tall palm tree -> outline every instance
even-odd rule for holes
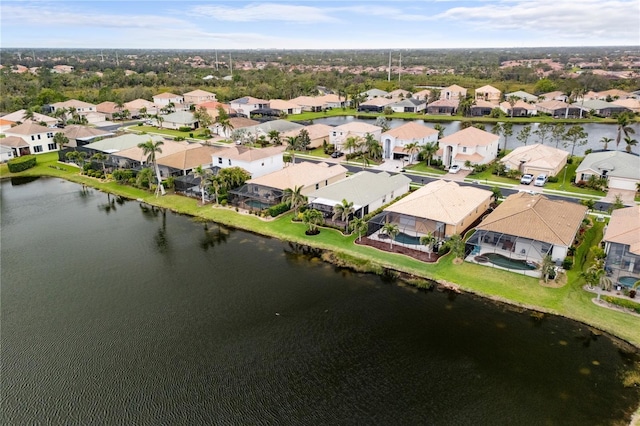
[[[444,137],[444,132],[445,128],[439,123],[438,123],[434,125],[434,128],[437,132],[438,130],[438,139],[440,139]]]
[[[303,186],[296,186],[292,189],[290,188],[286,188],[282,198],[282,202],[289,203],[291,209],[293,209],[295,215],[297,217],[299,208],[303,206],[307,201],[307,197],[301,193]]]
[[[414,160],[415,154],[419,152],[420,151],[420,147],[418,143],[416,142],[412,142],[406,145],[405,145],[404,149],[408,154],[409,152],[409,164],[412,164]]]
[[[393,249],[393,244],[394,238],[398,235],[399,231],[399,228],[397,224],[391,222],[387,222],[381,229],[381,233],[386,234],[390,241],[390,248]]]
[[[60,150],[63,150],[65,146],[69,144],[69,140],[64,133],[60,132],[57,132],[54,136],[53,141],[58,145]]]
[[[616,116],[617,124],[616,147],[618,147],[624,135],[625,137],[630,135],[636,132],[630,125],[632,122],[632,116],[627,113],[621,113]]]
[[[91,158],[91,160],[95,161],[100,164],[102,165],[103,172],[105,176],[107,175],[106,168],[105,164],[109,157],[105,154],[99,152],[94,154]]]
[[[218,204],[219,202],[219,194],[221,189],[223,185],[219,176],[209,173],[206,177],[207,184],[207,188],[209,188],[214,194],[215,199],[215,203]]]
[[[291,137],[287,137],[287,150],[291,152],[292,163],[295,164],[295,153],[299,146],[299,140],[297,136],[289,136]]]
[[[143,143],[139,143],[137,146],[143,150],[143,154],[147,156],[147,162],[153,164],[157,180],[158,185],[156,191],[156,197],[159,190],[162,195],[166,194],[162,181],[159,168],[156,159],[156,153],[162,153],[161,146],[165,143],[161,141],[155,142],[151,139],[148,141]]]
[[[509,96],[509,97],[507,100],[510,106],[510,117],[513,118],[515,104],[516,104],[519,98],[515,96]]]
[[[429,258],[431,258],[433,251],[434,244],[435,244],[437,240],[435,236],[434,236],[432,232],[428,232],[427,234],[420,237],[420,244],[425,246]]]
[[[164,122],[164,118],[162,116],[158,115],[156,115],[156,120],[158,124],[159,129],[162,129],[162,123]]]
[[[351,222],[349,228],[358,233],[358,241],[361,241],[361,238],[362,234],[367,232],[368,228],[368,224],[364,219],[355,217]]]
[[[230,121],[229,113],[228,115],[227,111],[222,107],[220,105],[217,109],[218,114],[215,121],[223,130],[223,137],[227,137],[234,128],[234,127]]]
[[[421,152],[423,156],[427,161],[427,166],[431,167],[430,166],[430,163],[433,157],[436,153],[438,149],[438,143],[436,142],[427,142],[426,144],[421,147]]]
[[[35,117],[35,113],[33,109],[26,109],[24,113],[23,114],[23,121],[27,122],[25,121],[28,121],[26,120],[33,121]]]
[[[205,205],[205,189],[207,181],[207,177],[210,172],[208,169],[203,169],[201,165],[200,165],[193,169],[193,173],[195,177],[200,179],[199,183],[199,187],[201,192],[201,196],[202,204]]]
[[[608,150],[608,144],[614,141],[613,140],[613,139],[608,137],[604,137],[604,135],[599,142],[603,143],[604,145],[604,149],[605,151]]]
[[[625,152],[631,153],[632,149],[632,147],[638,144],[638,140],[634,139],[630,136],[625,136],[624,140],[626,144],[625,150],[627,151]]]
[[[324,222],[324,218],[323,214],[319,210],[313,209],[309,209],[304,212],[303,217],[303,221],[308,227],[308,231],[311,233],[316,233],[318,226]]]
[[[354,202],[349,202],[344,198],[341,203],[336,204],[333,208],[333,220],[335,221],[339,218],[344,222],[346,222],[345,233],[346,233],[349,227],[349,219],[352,214],[356,211],[353,206]]]
[[[352,153],[359,149],[361,144],[361,138],[357,136],[349,136],[345,141],[342,148],[344,150],[348,150]]]

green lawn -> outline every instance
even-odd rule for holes
[[[126,129],[136,133],[152,133],[165,135],[173,137],[180,137],[191,138],[189,133],[193,133],[193,138],[205,140],[209,139],[209,136],[205,136],[200,128],[193,131],[187,132],[182,132],[177,130],[169,129],[162,128],[162,129],[151,126],[131,126]]]
[[[429,166],[424,162],[421,162],[410,165],[409,165],[404,168],[410,171],[414,171],[428,173],[432,174],[443,175],[447,174],[447,171],[442,170],[438,168],[432,167],[434,166]]]
[[[455,283],[465,290],[495,299],[570,317],[610,332],[640,347],[640,322],[637,317],[620,312],[601,308],[592,302],[593,294],[583,291],[579,270],[582,265],[581,259],[586,258],[588,249],[602,239],[603,223],[597,223],[587,232],[583,243],[576,252],[576,267],[568,273],[568,284],[560,288],[542,287],[534,278],[475,264],[454,265],[450,255],[443,258],[436,264],[427,264],[406,256],[379,251],[373,248],[354,244],[355,236],[344,236],[338,230],[323,228],[318,236],[307,236],[304,232],[306,228],[304,224],[291,222],[291,213],[270,221],[265,221],[253,215],[238,214],[233,208],[198,206],[198,200],[172,194],[157,198],[150,192],[112,182],[107,182],[79,175],[77,167],[57,163],[57,152],[37,155],[39,165],[17,175],[24,176],[54,176],[85,184],[132,199],[140,199],[148,203],[230,226],[289,241],[330,250],[341,256],[354,258],[373,269],[388,268],[443,282]],[[12,177],[4,163],[0,168],[0,178]]]

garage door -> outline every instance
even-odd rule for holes
[[[636,189],[636,182],[631,180],[614,177],[609,177],[609,183],[608,185],[610,189],[621,189],[635,191]]]

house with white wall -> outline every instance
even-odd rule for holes
[[[196,89],[198,90],[191,91],[183,94],[184,103],[187,105],[197,104],[210,101],[213,102],[217,101],[215,94],[201,89]]]
[[[486,85],[479,88],[475,89],[475,100],[482,100],[497,104],[500,102],[501,96],[502,94],[500,90],[490,85]]]
[[[240,114],[246,117],[250,117],[251,112],[257,109],[265,109],[270,108],[269,101],[248,96],[241,98],[237,99],[230,102],[230,107]]]
[[[467,95],[467,89],[455,84],[448,87],[441,89],[440,96],[440,100],[456,100],[458,101],[464,99]]]
[[[28,146],[28,154],[36,154],[59,150],[58,145],[53,141],[54,135],[61,131],[58,129],[54,129],[31,122],[27,122],[11,128],[5,131],[6,137],[17,137],[22,139]],[[15,156],[25,155],[26,151],[24,148],[13,152]]]
[[[329,142],[334,145],[335,149],[341,151],[345,141],[350,137],[360,137],[363,141],[367,134],[371,134],[375,140],[380,141],[381,138],[382,128],[377,126],[362,122],[354,121],[335,127],[329,136]]]
[[[217,151],[212,154],[212,165],[221,169],[235,167],[239,167],[245,170],[250,174],[253,179],[282,169],[284,166],[283,153],[286,149],[285,145],[265,148],[254,148],[238,145],[226,147],[220,147]]]
[[[153,96],[153,103],[161,107],[167,107],[171,102],[176,109],[181,109],[181,105],[185,102],[183,96],[167,92],[166,92]]]
[[[383,150],[383,158],[388,159],[406,159],[410,162],[414,161],[417,156],[417,152],[408,152],[405,147],[410,144],[416,143],[417,145],[422,146],[428,143],[437,143],[438,137],[438,131],[430,127],[418,123],[414,121],[410,121],[398,127],[389,130],[381,135],[381,139]]]
[[[450,167],[455,164],[463,168],[468,160],[472,164],[487,164],[496,159],[499,147],[499,136],[474,127],[469,127],[442,138],[439,142],[440,148],[435,156],[440,158],[446,167]]]

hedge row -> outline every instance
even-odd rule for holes
[[[282,202],[271,207],[267,210],[267,214],[272,217],[276,217],[281,214],[289,210],[291,208],[290,207],[289,203]]]
[[[18,157],[13,159],[8,162],[8,168],[11,173],[18,173],[33,167],[36,166],[36,155],[29,155],[25,156]]]
[[[615,297],[607,296],[602,296],[602,299],[609,303],[623,307],[634,311],[640,315],[640,304],[629,300]]]

